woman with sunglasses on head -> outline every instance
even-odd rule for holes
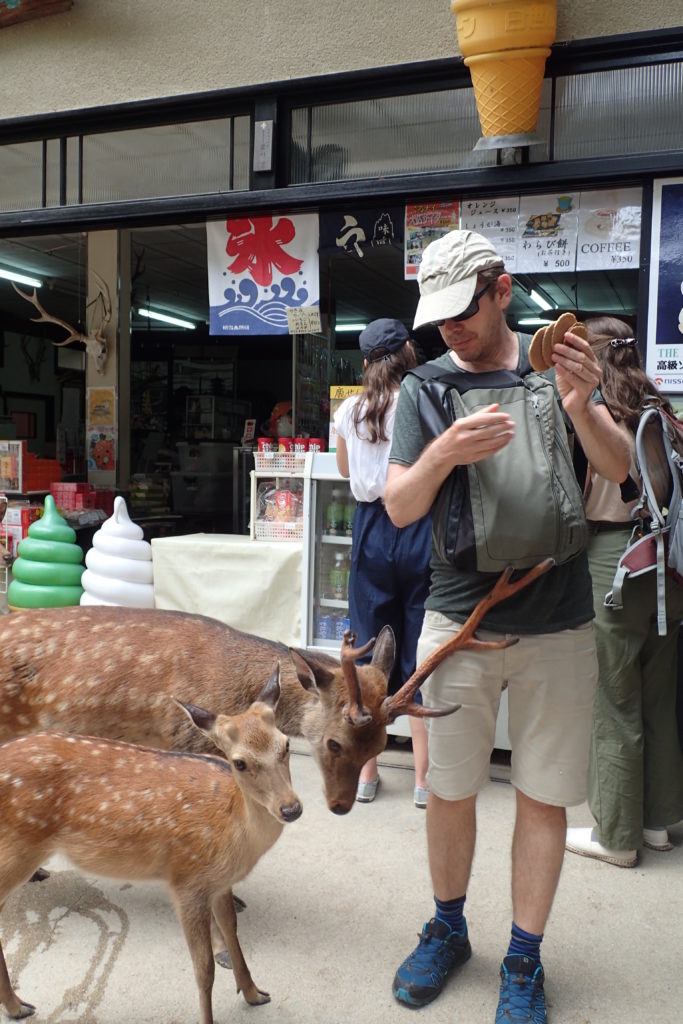
[[[396,528],[387,516],[383,499],[398,391],[404,373],[418,364],[414,348],[406,327],[398,320],[383,318],[372,322],[358,336],[363,359],[363,393],[349,397],[334,414],[337,437],[336,459],[340,473],[350,479],[351,490],[358,503],[353,521],[351,563],[349,579],[349,615],[351,628],[357,635],[357,646],[361,646],[387,625],[392,627],[396,641],[396,657],[388,689],[393,694],[414,672],[416,665],[416,648],[424,614],[424,603],[429,590],[431,539],[430,518],[428,514],[404,529]],[[415,772],[414,801],[417,807],[425,808],[428,796],[426,731],[422,719],[410,717]],[[367,803],[374,800],[380,780],[375,757],[362,768],[356,800]]]
[[[666,578],[667,635],[658,635],[656,577],[654,571],[624,580],[622,609],[605,607],[605,596],[611,589],[618,563],[628,543],[634,526],[631,514],[641,490],[635,462],[630,476],[639,483],[630,492],[602,478],[589,466],[586,488],[586,511],[590,532],[588,553],[593,585],[599,676],[594,710],[587,802],[596,821],[595,828],[568,828],[567,850],[621,867],[635,867],[641,846],[658,851],[672,850],[667,828],[683,818],[683,763],[676,723],[677,652],[679,624],[683,616],[683,587],[670,577]],[[602,368],[601,390],[615,420],[622,426],[635,459],[635,434],[643,408],[654,401],[673,414],[671,407],[645,373],[632,328],[617,318],[606,316],[587,320],[588,338]]]

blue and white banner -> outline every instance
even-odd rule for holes
[[[664,392],[683,395],[683,177],[655,180],[653,186],[653,200],[648,317],[647,372]]]
[[[289,334],[287,310],[319,306],[319,226],[317,213],[289,217],[281,216],[238,217],[225,220],[207,222],[208,280],[210,315],[210,334],[216,336]]]

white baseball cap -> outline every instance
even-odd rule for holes
[[[468,308],[475,292],[478,273],[494,266],[503,267],[503,260],[490,241],[478,233],[468,230],[452,230],[429,244],[424,250],[417,277],[420,292],[420,296],[414,322],[414,328],[458,315]]]

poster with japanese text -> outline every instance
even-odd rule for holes
[[[640,188],[580,192],[579,221],[576,266],[578,270],[639,269],[642,192]]]
[[[517,252],[517,273],[530,273],[574,270],[575,266],[578,222],[579,193],[566,193],[559,195],[521,196],[518,219]]]
[[[509,274],[517,270],[517,238],[520,197],[506,197],[504,198],[469,199],[461,201],[460,218],[460,228],[477,232],[487,238],[494,246],[499,253]]]
[[[319,227],[317,213],[292,216],[274,216],[244,217],[207,222],[208,278],[211,335],[224,336],[289,334],[287,312],[289,308],[319,306],[319,263],[318,259]]]
[[[116,467],[116,391],[114,387],[87,387],[86,403],[87,466],[89,470],[101,470],[114,471]]]
[[[404,276],[406,280],[416,278],[423,251],[430,242],[459,227],[459,201],[448,201],[446,202],[427,202],[405,206]]]
[[[683,177],[654,180],[650,264],[648,333],[647,338],[647,372],[664,392],[683,395]]]

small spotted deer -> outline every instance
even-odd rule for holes
[[[240,948],[231,889],[276,841],[285,823],[296,820],[303,810],[290,781],[288,739],[275,726],[275,712],[280,694],[279,664],[248,711],[233,716],[215,715],[193,705],[180,704],[191,723],[223,751],[225,758],[154,750],[110,740],[59,733],[39,733],[0,745],[0,909],[11,891],[27,879],[46,857],[60,850],[83,871],[126,880],[163,880],[168,884],[190,951],[199,992],[201,1024],[213,1024],[212,999],[214,968],[210,931],[212,914],[220,929],[231,958],[237,987],[250,1005],[268,1002],[270,996],[255,986]],[[34,1006],[18,998],[11,985],[3,952],[0,946],[0,1002],[13,1019],[33,1014]]]

